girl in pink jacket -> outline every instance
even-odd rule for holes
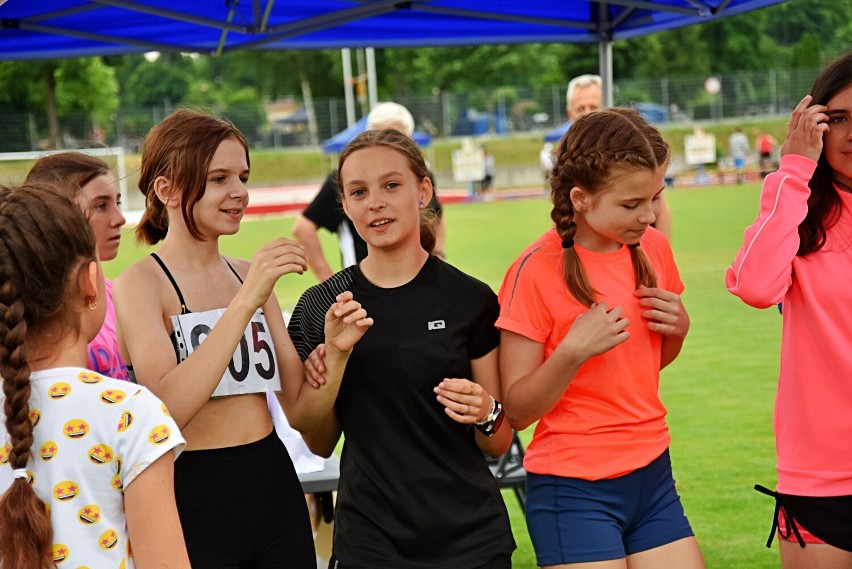
[[[783,326],[780,371],[774,421],[776,439],[778,483],[775,493],[776,505],[773,533],[778,528],[782,565],[785,569],[807,567],[852,567],[852,341],[852,153],[852,52],[829,63],[817,78],[811,91],[793,111],[783,146],[779,170],[767,176],[762,190],[760,211],[754,224],[745,231],[744,243],[726,276],[728,290],[750,305],[763,309],[783,302]]]

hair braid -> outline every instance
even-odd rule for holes
[[[650,260],[643,250],[638,246],[630,248],[632,264],[634,268],[635,280],[638,289],[639,285],[651,288],[656,287],[656,272],[651,263]]]
[[[0,209],[0,292],[0,376],[2,380],[4,400],[5,427],[9,435],[9,466],[14,469],[26,469],[33,443],[33,426],[29,418],[31,389],[26,340],[28,326],[25,317],[25,304],[14,283],[12,274],[17,264],[6,240],[20,236],[11,234],[12,229]],[[45,506],[25,478],[16,478],[9,489],[0,498],[0,563],[3,567],[40,569],[52,566],[51,549],[52,528]]]
[[[39,350],[47,354],[51,343],[42,341],[45,336],[76,334],[80,332],[79,302],[80,292],[75,275],[88,263],[97,259],[94,235],[80,208],[47,182],[11,190],[0,186],[0,374],[3,386],[5,426],[10,446],[10,466],[15,469],[26,468],[34,441],[34,428],[29,418],[32,388],[28,349],[33,338],[39,338]],[[52,528],[45,506],[26,479],[17,477],[0,500],[0,567],[20,569],[44,569],[53,567],[51,552]]]
[[[594,302],[594,298],[597,293],[588,278],[576,251],[573,245],[569,247],[563,247],[563,272],[568,287],[573,296],[584,305],[589,306]],[[557,232],[563,243],[573,242],[577,227],[575,222],[573,205],[567,192],[552,192],[552,198],[554,206],[551,212],[551,218],[555,224]]]

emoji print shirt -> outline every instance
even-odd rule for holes
[[[124,491],[149,465],[171,450],[177,456],[186,444],[163,403],[145,387],[105,377],[83,368],[59,368],[31,373],[30,421],[34,424],[32,456],[27,466],[28,477],[38,496],[47,505],[53,529],[53,560],[57,567],[88,567],[133,569],[133,563],[124,514]],[[0,452],[0,492],[5,491],[12,482],[12,469],[8,463],[9,441],[6,432]]]

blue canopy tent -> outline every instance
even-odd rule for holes
[[[366,130],[367,116],[364,116],[355,123],[337,134],[325,140],[321,144],[321,149],[325,154],[338,153],[355,137]],[[427,133],[415,131],[412,137],[417,144],[422,147],[427,147],[431,142],[431,136]]]
[[[213,54],[242,49],[307,49],[375,47],[407,47],[548,42],[597,43],[599,47],[599,73],[603,76],[605,104],[612,105],[612,75],[611,42],[742,13],[782,2],[786,0],[539,0],[530,3],[513,0],[285,0],[227,0],[216,2],[201,0],[37,0],[0,0],[0,60],[76,57],[162,51],[174,51]]]

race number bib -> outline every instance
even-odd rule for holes
[[[272,391],[280,391],[281,386],[272,338],[262,311],[257,309],[248,325],[223,375],[211,397],[216,397]],[[182,361],[197,349],[224,313],[226,309],[217,309],[209,311],[179,315],[171,317],[179,360]]]

